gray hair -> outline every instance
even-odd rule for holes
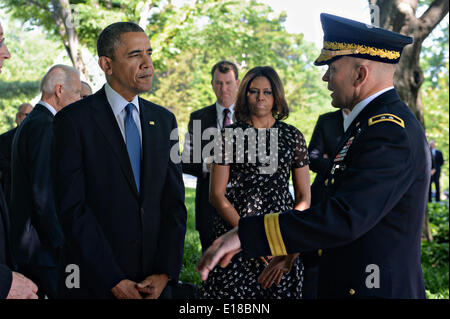
[[[79,76],[79,71],[73,67],[65,65],[58,64],[51,67],[42,79],[40,88],[43,93],[52,94],[54,91],[56,85],[61,85],[65,87],[71,87],[72,76],[75,75]]]

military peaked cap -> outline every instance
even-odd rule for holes
[[[324,33],[324,41],[323,48],[320,55],[313,64],[318,65],[322,65],[329,64],[343,56],[348,56],[362,58],[392,64],[398,63],[404,46],[413,42],[413,38],[394,32],[352,20],[329,14],[321,13],[321,20],[322,26]]]

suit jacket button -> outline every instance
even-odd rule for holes
[[[353,289],[350,289],[349,292],[350,295],[353,295],[357,292]]]
[[[335,181],[334,178],[332,178],[331,183],[332,184],[334,184]]]
[[[326,179],[325,182],[325,186],[329,185],[328,184],[328,179]]]
[[[322,256],[322,252],[323,253],[322,249],[318,249],[318,256]]]

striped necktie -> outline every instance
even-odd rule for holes
[[[223,111],[223,119],[222,128],[224,128],[230,125],[231,125],[231,120],[229,119],[228,114],[231,111],[228,109],[226,107]]]

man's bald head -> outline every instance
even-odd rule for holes
[[[395,70],[396,65],[377,61],[359,58],[349,58],[354,60],[354,66],[357,72],[358,76],[366,76],[367,78],[362,84],[360,89],[360,93],[363,98],[367,97],[387,87],[393,86],[393,81]],[[365,68],[365,70],[361,70],[361,68]]]
[[[393,76],[395,71],[396,65],[394,64],[385,63],[377,61],[360,58],[350,58],[354,60],[354,62],[355,67],[357,67],[363,65],[367,66],[370,69],[371,73],[371,77],[379,80],[383,79],[387,80],[388,79],[393,79]]]
[[[43,78],[41,82],[41,91],[46,94],[53,94],[56,85],[60,85],[69,86],[71,85],[72,78],[75,74],[79,79],[79,72],[74,68],[70,66],[64,65],[55,65],[49,69],[46,74]]]
[[[51,67],[44,77],[41,82],[42,100],[50,104],[57,111],[70,104],[80,99],[81,84],[78,70],[70,66],[64,65],[56,65]]]
[[[23,103],[18,107],[18,111],[16,114],[15,123],[18,125],[25,119],[28,114],[32,111],[33,107],[31,104],[27,103]]]
[[[328,90],[333,91],[332,96],[332,105],[336,107],[352,109],[357,103],[374,94],[386,88],[393,86],[393,78],[395,70],[395,65],[362,58],[357,58],[349,56],[344,56],[335,60],[328,65],[329,67],[322,79],[328,83]]]

